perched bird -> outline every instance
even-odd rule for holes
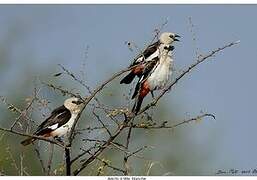
[[[165,88],[164,87],[168,81],[172,72],[173,61],[172,56],[172,52],[174,48],[173,46],[164,44],[159,45],[159,56],[154,58],[150,61],[145,63],[145,66],[141,75],[141,77],[137,83],[136,86],[132,99],[136,98],[132,111],[136,114],[139,112],[142,103],[145,96],[150,92],[152,93],[155,90],[159,90],[163,88]]]
[[[60,137],[64,135],[71,129],[76,118],[80,112],[83,106],[83,101],[78,98],[73,97],[68,99],[64,100],[64,105],[61,106],[52,111],[51,115],[43,122],[39,125],[34,135],[48,137]],[[35,138],[31,137],[32,138],[28,138],[21,142],[21,144],[25,146],[30,144],[36,140]]]
[[[136,57],[129,67],[131,67],[135,66],[130,72],[130,73],[121,80],[120,83],[121,84],[125,83],[126,84],[130,84],[137,75],[140,78],[145,68],[146,62],[151,61],[159,57],[160,51],[159,49],[160,45],[169,45],[173,43],[175,41],[180,41],[176,38],[179,38],[180,36],[176,34],[169,32],[165,32],[160,35],[159,40],[150,45],[140,54]]]

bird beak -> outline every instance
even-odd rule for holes
[[[176,34],[175,33],[175,37],[174,41],[181,41],[178,39],[176,38],[181,38],[181,36],[180,36]]]

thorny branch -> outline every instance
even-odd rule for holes
[[[200,120],[205,117],[213,117],[211,118],[215,119],[215,116],[212,114],[205,113],[205,114],[200,115],[196,117],[186,120],[183,121],[173,125],[169,126],[165,125],[167,124],[167,121],[165,121],[160,125],[155,125],[139,124],[133,124],[132,128],[145,129],[172,129],[184,124],[190,123],[191,122]],[[126,127],[130,127],[132,126],[128,126]]]
[[[0,96],[1,101],[7,106],[10,111],[19,113],[19,115],[15,120],[13,124],[11,125],[10,129],[12,130],[14,127],[22,117],[26,119],[28,121],[32,121],[27,115],[29,109],[32,105],[34,101],[34,97],[31,101],[27,107],[23,110],[8,102],[7,102],[6,98],[5,98],[2,96]]]
[[[124,175],[130,175],[130,167],[128,163],[128,159],[130,156],[129,157],[127,152],[126,152],[124,152],[124,157],[123,159],[124,163],[125,171]],[[126,143],[125,147],[126,151],[128,151],[130,141],[131,137],[132,130],[133,126],[133,122],[130,122],[129,126],[128,135],[127,133]]]
[[[96,143],[95,145],[90,147],[89,149],[85,150],[82,148],[79,149],[84,151],[82,153],[78,155],[69,162],[72,164],[84,155],[91,151],[91,150],[95,149],[99,147]]]
[[[112,135],[110,131],[106,126],[99,116],[99,114],[98,116],[93,108],[92,114],[93,112],[93,114],[96,118],[101,124],[106,131],[109,135],[109,136],[113,136]]]
[[[66,146],[68,147],[72,147],[71,146],[73,139],[74,136],[73,136],[75,128],[81,115],[81,114],[89,103],[96,95],[98,93],[109,83],[113,80],[121,75],[126,72],[132,69],[133,68],[127,68],[125,69],[120,71],[116,73],[110,78],[105,81],[93,91],[89,97],[85,97],[84,100],[84,105],[80,113],[75,120],[73,125],[70,131],[68,138],[68,144]],[[71,166],[71,161],[68,161],[66,158],[66,166],[67,168],[65,169],[69,170],[71,169],[70,166]],[[94,160],[95,158],[95,157],[91,159]],[[71,174],[69,171],[68,174]],[[104,147],[103,150],[105,149]],[[67,166],[69,166],[68,168]]]
[[[83,100],[83,99],[79,94],[75,94],[68,90],[64,89],[60,86],[58,87],[52,84],[44,82],[40,82],[43,84],[56,91],[58,91],[62,93],[62,95],[68,95],[72,97],[77,97]]]
[[[203,62],[209,58],[213,57],[213,56],[219,52],[224,50],[225,49],[229,47],[231,47],[239,43],[241,41],[236,41],[225,45],[222,47],[212,51],[206,55],[198,58],[196,62],[191,65],[185,70],[170,84],[164,89],[158,97],[156,97],[154,101],[153,101],[149,104],[143,108],[142,107],[141,111],[137,113],[140,114],[141,114],[150,108],[150,107],[155,106],[160,99],[160,98],[166,94],[166,92],[170,91],[173,86],[182,78],[198,65]]]
[[[228,44],[209,53],[207,55],[198,57],[197,60],[186,69],[157,96],[153,101],[142,108],[140,112],[136,115],[130,112],[126,111],[121,112],[124,116],[124,120],[119,123],[117,129],[113,132],[110,131],[93,109],[93,114],[101,124],[106,131],[110,135],[108,139],[102,141],[100,146],[94,147],[95,151],[91,154],[90,149],[85,151],[81,154],[71,160],[71,155],[70,151],[75,132],[75,128],[79,120],[81,114],[93,98],[101,108],[102,105],[97,98],[97,94],[105,88],[105,86],[121,75],[129,71],[135,67],[126,68],[115,73],[110,78],[103,82],[92,91],[86,84],[63,66],[61,64],[60,66],[64,72],[70,76],[76,81],[86,88],[90,94],[86,97],[82,97],[78,94],[73,93],[60,87],[56,87],[54,84],[42,83],[49,87],[60,92],[65,95],[68,95],[78,97],[84,101],[84,105],[82,110],[77,118],[76,118],[74,123],[68,136],[68,143],[63,144],[58,141],[40,136],[37,136],[19,132],[13,130],[13,128],[18,121],[21,115],[24,114],[22,111],[14,106],[9,107],[21,114],[15,121],[10,128],[0,128],[0,131],[8,132],[22,136],[31,137],[41,140],[45,141],[50,142],[52,147],[54,143],[59,146],[65,150],[66,175],[77,175],[84,169],[93,161],[96,159],[101,161],[106,166],[113,169],[121,172],[125,175],[129,174],[128,158],[133,155],[141,151],[147,147],[147,145],[131,153],[128,149],[129,144],[131,139],[131,133],[133,128],[150,129],[174,128],[179,126],[202,118],[207,116],[215,118],[215,116],[211,114],[203,114],[191,119],[185,120],[177,124],[169,126],[165,123],[158,125],[151,125],[133,124],[133,120],[140,115],[145,112],[152,107],[156,105],[161,98],[168,92],[172,89],[172,87],[176,84],[186,75],[193,69],[201,63],[227,48],[235,45],[239,43],[239,40]],[[99,157],[105,149],[109,147],[110,144],[123,151],[124,151],[124,160],[125,170],[112,166],[108,163],[100,159]],[[125,128],[129,128],[125,146],[114,142],[114,141],[121,133]],[[71,165],[77,160],[85,154],[91,155],[80,165],[81,166],[72,172]],[[51,168],[52,154],[51,155],[48,162],[47,169],[43,170],[50,173]],[[25,110],[27,111],[32,105],[33,101],[32,100]],[[157,37],[159,32],[156,32],[154,39]],[[43,162],[41,167],[44,167]]]
[[[42,170],[43,173],[46,174],[46,170],[43,159],[42,158],[40,154],[40,152],[37,146],[36,148],[34,145],[34,150],[36,153],[38,159],[39,159]]]
[[[128,150],[127,150],[125,146],[119,143],[112,141],[114,142],[110,142],[110,145],[116,149],[123,152],[127,153],[129,157],[132,156],[142,159],[145,159],[141,156],[135,154],[138,152],[134,153],[136,152],[131,152]],[[106,140],[90,139],[86,138],[88,139],[83,139],[83,141],[88,141],[100,143],[104,143],[108,142]],[[80,157],[77,156],[77,158],[79,158],[88,152],[84,151],[84,153],[80,154]],[[86,160],[81,160],[81,162],[83,162]],[[107,147],[111,149],[111,147],[109,146]]]
[[[58,141],[53,139],[52,140],[49,138],[45,138],[47,137],[33,135],[19,132],[9,129],[5,128],[1,128],[0,126],[0,131],[10,132],[11,133],[22,136],[27,137],[33,137],[33,138],[41,140],[46,141],[59,146],[63,148],[64,148],[64,145]]]
[[[50,143],[49,144],[49,157],[47,165],[47,175],[52,175],[50,174],[51,172],[51,167],[53,158],[54,150],[54,144]]]
[[[112,169],[123,173],[124,175],[125,171],[117,167],[113,166],[107,161],[98,157],[96,157],[96,159],[102,162],[103,164],[104,162],[104,165]],[[89,152],[91,151],[84,151],[87,153],[91,155],[93,154]]]
[[[116,139],[116,138],[122,131],[124,128],[128,127],[128,123],[134,119],[137,116],[143,113],[149,109],[150,107],[155,106],[160,99],[162,97],[169,91],[170,91],[173,86],[178,83],[180,79],[181,79],[193,69],[198,65],[206,60],[211,57],[212,57],[219,52],[229,47],[231,47],[239,43],[239,41],[237,41],[228,44],[211,52],[204,56],[200,57],[196,61],[196,62],[191,65],[176,78],[174,82],[167,86],[154,101],[144,107],[137,115],[133,114],[124,114],[125,118],[125,122],[121,124],[116,131],[113,136],[112,136],[90,157],[83,163],[82,164],[80,168],[76,169],[73,173],[74,175],[78,175],[83,169],[87,167],[87,165],[91,163],[94,159],[101,154],[112,141]],[[120,72],[116,74],[102,85],[99,86],[95,91],[96,93],[91,95],[90,99],[91,99],[109,82],[115,78],[123,73],[123,71],[120,71]],[[127,70],[125,72],[129,70],[127,68]],[[90,101],[89,99],[88,102]]]
[[[58,65],[61,67],[62,71],[66,73],[69,76],[75,81],[77,82],[84,87],[85,87],[89,94],[92,94],[92,91],[90,87],[82,80],[75,75],[68,69],[62,65],[60,64]],[[104,104],[103,105],[97,97],[94,97],[94,99],[98,106],[94,105],[91,105],[95,108],[98,108],[104,110],[104,111],[107,115],[109,112],[107,108],[106,108]],[[117,123],[115,119],[111,118],[111,120],[116,123]],[[85,100],[80,96],[78,97],[83,100]],[[64,90],[58,90],[62,92]],[[75,94],[71,95],[74,96],[74,95]],[[65,89],[64,92],[65,94]]]

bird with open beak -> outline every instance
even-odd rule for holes
[[[44,121],[39,125],[37,129],[33,135],[41,136],[46,137],[52,137],[54,138],[63,136],[68,133],[71,129],[78,115],[81,111],[83,107],[83,102],[81,99],[74,97],[65,100],[63,105],[59,107],[52,111],[51,115]],[[31,137],[32,138],[28,138],[21,142],[21,144],[25,146],[30,144],[36,140],[35,138]]]
[[[180,36],[174,33],[169,32],[165,32],[163,33],[162,33],[157,41],[150,45],[140,54],[136,57],[129,67],[134,67],[127,76],[124,77],[120,82],[120,84],[130,84],[136,76],[141,77],[144,70],[146,66],[147,62],[151,61],[154,59],[158,58],[160,55],[160,51],[159,49],[161,45],[166,45],[166,46],[170,45],[175,41],[179,41],[179,39],[178,39]],[[174,49],[174,48],[172,45],[171,47]]]

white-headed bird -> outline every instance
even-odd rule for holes
[[[162,45],[166,45],[166,46],[170,45],[175,41],[180,41],[176,38],[179,38],[180,36],[174,33],[169,32],[165,32],[160,35],[159,40],[148,46],[142,53],[138,55],[130,65],[129,67],[131,67],[135,66],[130,72],[128,75],[123,78],[120,82],[120,84],[130,84],[136,76],[141,77],[144,70],[147,62],[152,61],[152,60],[157,58],[160,56],[160,52],[159,47]]]
[[[144,97],[150,92],[151,92],[153,96],[153,90],[159,90],[165,87],[165,86],[169,79],[172,72],[173,61],[172,56],[172,52],[174,48],[173,46],[169,45],[161,44],[158,49],[159,51],[159,56],[146,63],[140,78],[136,85],[136,86],[132,99],[136,98],[135,101],[132,111],[136,114],[138,113],[142,104]]]
[[[51,137],[55,138],[56,137],[60,137],[68,133],[72,127],[75,120],[83,107],[83,102],[80,98],[73,97],[65,100],[63,105],[59,107],[52,111],[51,115],[43,122],[39,125],[35,133],[33,133],[34,135],[46,137]],[[25,146],[30,144],[36,140],[36,138],[30,137],[32,138],[28,138],[21,142],[21,144]]]

